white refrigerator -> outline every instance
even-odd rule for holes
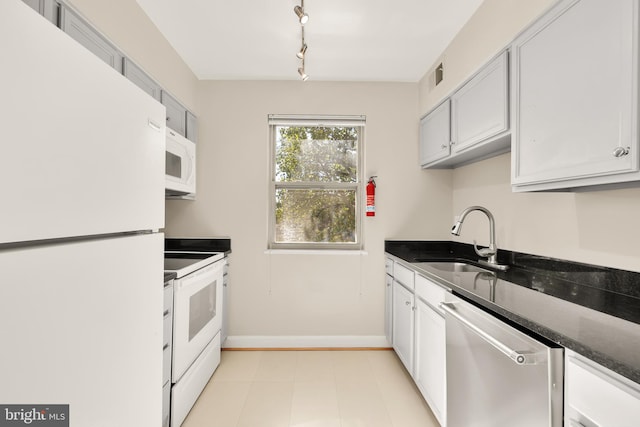
[[[0,1],[0,43],[3,61],[0,73],[0,169],[1,194],[0,209],[0,405],[50,405],[69,405],[68,422],[73,426],[119,426],[152,427],[162,425],[162,393],[163,263],[165,108],[19,0]]]

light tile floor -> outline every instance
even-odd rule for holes
[[[390,351],[223,351],[221,363],[181,427],[419,427],[439,427],[438,423],[394,352]]]

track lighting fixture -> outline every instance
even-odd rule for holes
[[[294,7],[294,11],[298,17],[301,27],[301,47],[299,51],[296,55],[302,62],[301,67],[298,68],[298,72],[302,80],[305,81],[309,78],[305,71],[305,57],[307,49],[307,45],[305,41],[305,30],[304,25],[308,22],[309,16],[305,13],[304,8],[304,0],[301,0],[301,4]]]
[[[307,49],[307,47],[306,43],[303,43],[301,48],[299,52],[295,55],[300,59],[303,59]]]
[[[302,80],[304,81],[308,80],[309,76],[305,73],[304,67],[299,67],[298,70],[298,72]]]
[[[294,8],[294,11],[298,17],[301,25],[305,25],[308,21],[309,17],[304,11],[303,6],[296,5]]]

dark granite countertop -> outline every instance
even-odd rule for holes
[[[223,252],[227,257],[231,252],[231,239],[227,237],[218,237],[196,238],[191,237],[186,238],[165,237],[165,251],[196,252]],[[164,272],[164,278],[165,284],[170,280],[176,278],[176,273]]]
[[[231,239],[226,237],[188,238],[183,238],[167,237],[165,240],[165,251],[176,251],[199,252],[224,252],[226,256],[231,253]]]
[[[445,272],[431,268],[421,262],[452,261],[462,261],[474,263],[479,259],[471,245],[445,241],[385,241],[385,251],[426,276],[452,289],[454,293],[467,299],[498,316],[544,338],[577,352],[640,384],[640,273],[507,251],[498,251],[498,262],[511,266],[507,272],[495,272],[494,276],[483,274]]]

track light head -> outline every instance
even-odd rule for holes
[[[304,59],[305,54],[307,50],[307,45],[305,44],[307,43],[303,44],[300,50],[296,55],[299,59]]]
[[[306,74],[303,67],[299,67],[301,68],[298,68],[298,72],[302,80],[304,81],[308,80],[309,76]]]
[[[308,21],[309,17],[304,11],[304,10],[301,6],[297,5],[294,7],[294,11],[298,17],[301,25],[305,25]]]

